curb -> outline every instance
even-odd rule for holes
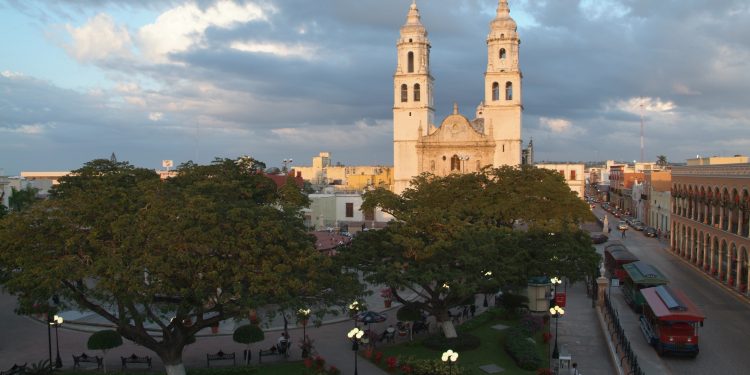
[[[599,323],[601,329],[605,337],[613,368],[618,375],[624,375],[624,370],[619,363],[619,356],[613,343],[611,339],[611,334],[607,328],[606,324],[603,317],[599,305],[594,309],[596,309],[596,313]]]

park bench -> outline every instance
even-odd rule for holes
[[[80,367],[80,363],[94,363],[97,365],[97,369],[101,369],[103,365],[103,358],[96,356],[90,356],[83,352],[80,356],[72,355],[74,363],[74,368]]]
[[[215,361],[219,361],[232,360],[234,366],[236,366],[236,362],[235,353],[224,353],[224,352],[220,350],[220,351],[214,354],[206,354],[207,358],[207,367],[210,367],[210,362]]]
[[[128,364],[145,364],[150,370],[152,367],[152,358],[148,356],[138,356],[134,354],[128,357],[121,357],[122,365],[122,370],[126,369]]]
[[[22,375],[26,373],[26,364],[20,365],[14,364],[11,368],[5,371],[0,371],[0,375]]]
[[[259,350],[258,361],[260,364],[263,356],[275,356],[279,355],[284,358],[288,358],[291,345],[291,341],[284,340],[275,345],[275,346],[268,350],[262,350],[264,349]]]

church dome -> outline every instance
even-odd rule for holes
[[[416,4],[416,0],[414,0],[410,7],[407,17],[406,23],[401,27],[401,37],[416,36],[427,36],[426,28],[424,26],[421,22],[421,17],[418,9]]]
[[[510,15],[510,9],[507,0],[500,0],[498,5],[496,18],[490,23],[491,36],[507,35],[508,37],[515,36],[515,32],[517,31],[517,25],[515,20]]]

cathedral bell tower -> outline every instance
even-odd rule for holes
[[[485,75],[485,93],[484,110],[485,126],[489,125],[494,131],[493,136],[497,146],[493,162],[494,167],[505,165],[521,165],[521,117],[523,109],[522,104],[522,74],[519,68],[519,50],[520,42],[517,31],[517,24],[510,16],[510,11],[507,0],[499,0],[496,18],[490,23],[490,31],[487,38],[488,58],[487,69]]]
[[[432,92],[434,80],[430,73],[430,45],[427,32],[420,19],[420,15],[415,1],[411,4],[407,17],[406,23],[401,27],[399,39],[397,45],[397,67],[394,76],[394,101],[393,114],[394,136],[394,192],[399,194],[408,187],[411,179],[419,174],[418,165],[418,158],[416,146],[419,137],[425,135],[427,130],[434,121],[433,96]]]

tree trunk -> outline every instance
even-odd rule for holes
[[[452,322],[453,321],[449,319],[442,322],[441,323],[442,329],[444,334],[446,338],[456,338],[457,336],[456,330]]]
[[[165,368],[167,375],[186,375],[184,364],[181,362],[177,364],[175,364],[165,365]]]

